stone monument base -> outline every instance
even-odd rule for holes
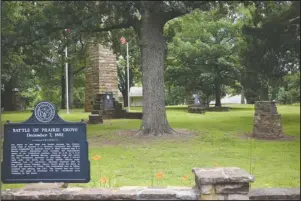
[[[229,107],[209,107],[201,105],[197,105],[193,104],[195,105],[189,105],[188,108],[188,113],[196,113],[205,114],[205,112],[210,112],[214,111],[215,112],[219,112],[230,111],[231,108]]]
[[[89,115],[89,119],[88,123],[91,124],[102,124],[103,123],[103,119],[102,116],[98,114],[93,114],[93,113]]]
[[[281,122],[281,116],[277,111],[276,103],[273,101],[259,101],[255,103],[255,110],[253,126],[253,132],[252,137],[263,138],[267,139],[270,138],[272,139],[277,138],[282,138],[284,137],[283,130]]]
[[[215,107],[209,107],[208,106],[207,111],[222,112],[226,112],[231,110],[231,108],[229,107],[219,107],[213,106]]]
[[[122,104],[115,100],[112,93],[106,93],[104,94],[97,94],[93,103],[93,106],[91,114],[89,115],[89,119],[88,123],[91,124],[102,124],[104,119],[117,119],[121,118],[134,119],[142,119],[142,113],[140,112],[127,112],[126,110],[122,109]]]
[[[206,110],[206,107],[201,105],[189,105],[188,108],[188,113],[194,113],[205,114]]]

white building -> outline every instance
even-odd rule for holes
[[[221,99],[221,104],[240,104],[241,102],[241,95],[237,95],[233,96],[227,94],[224,98]],[[211,101],[210,104],[215,104],[215,101]],[[245,98],[245,102],[246,104],[246,100]]]
[[[143,95],[142,97],[143,92],[142,91],[142,87],[131,87],[130,90],[130,106],[133,107],[142,107],[142,103]],[[120,92],[119,90],[118,92],[118,100],[119,102],[123,102],[123,98],[121,93]]]
[[[130,105],[133,107],[142,107],[143,105],[143,96],[142,87],[131,87],[130,90]],[[241,95],[237,95],[233,96],[227,94],[224,98],[221,99],[221,104],[240,104],[241,102]],[[119,90],[118,92],[118,100],[119,102],[123,102],[123,97]],[[210,104],[215,104],[215,101],[211,101]],[[245,102],[246,104],[246,100],[245,98]]]

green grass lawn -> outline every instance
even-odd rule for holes
[[[110,180],[109,186],[157,186],[194,186],[194,179],[190,169],[194,167],[212,167],[223,166],[243,168],[255,176],[255,181],[251,188],[264,187],[300,187],[300,105],[290,106],[278,105],[278,111],[281,115],[285,134],[297,138],[291,141],[276,141],[254,140],[243,138],[244,134],[252,131],[254,105],[227,105],[234,108],[229,112],[208,112],[204,115],[187,113],[187,106],[166,108],[169,122],[174,129],[185,129],[193,134],[168,138],[164,137],[137,137],[133,134],[138,130],[141,120],[120,119],[116,120],[105,120],[103,125],[88,125],[89,156],[91,164],[91,182],[84,184],[72,184],[72,186],[95,187],[102,185],[99,181],[101,177],[106,177]],[[20,122],[25,120],[32,114],[29,112],[3,113],[2,121]],[[88,119],[89,113],[85,113],[80,110],[72,110],[70,115],[60,110],[60,116],[64,119],[70,121],[80,121],[80,119]],[[24,186],[19,184],[3,185],[3,188],[14,188]],[[162,180],[156,180],[155,174],[159,172],[163,172],[164,176]],[[99,155],[102,159],[95,161],[91,158],[95,155]],[[132,111],[141,111],[141,108],[131,108]],[[183,176],[188,176],[188,180],[183,180]]]

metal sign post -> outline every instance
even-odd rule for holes
[[[128,111],[130,111],[130,86],[129,79],[130,81],[129,76],[129,61],[128,46],[128,42],[126,43],[127,45],[127,81],[128,95]]]
[[[66,45],[65,51],[65,55],[66,61],[65,66],[65,70],[66,86],[66,113],[69,114],[69,97],[68,82],[68,69],[67,54],[67,47]]]

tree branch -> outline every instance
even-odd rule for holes
[[[233,39],[235,37],[231,37],[226,41],[224,42],[226,43]]]
[[[300,18],[300,16],[297,16],[297,17],[289,20],[290,23]]]
[[[166,12],[162,14],[162,16],[165,22],[166,22],[177,17],[183,16],[184,15],[188,13],[186,12],[182,12],[178,10],[174,10],[172,11]]]
[[[131,21],[127,21],[129,22],[124,22],[119,24],[113,25],[109,27],[100,28],[94,29],[88,32],[98,32],[109,31],[117,29],[126,28],[131,28],[129,27],[133,26],[133,22]]]

